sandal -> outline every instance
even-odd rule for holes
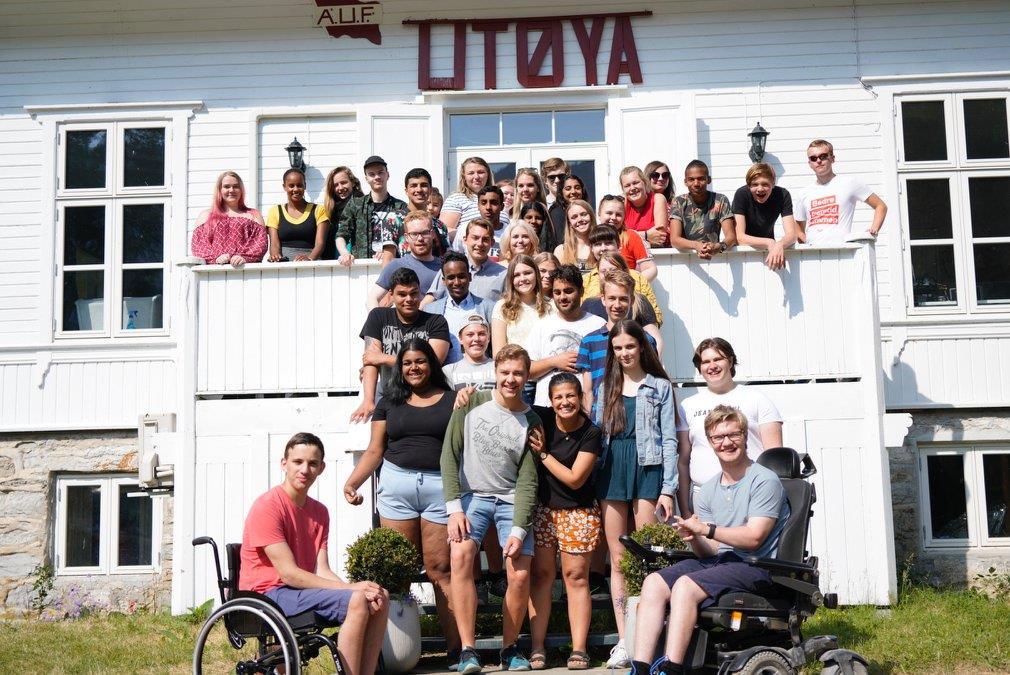
[[[531,652],[529,660],[531,670],[544,670],[547,666],[547,656],[545,651],[538,651],[540,650]]]
[[[580,651],[572,651],[568,659],[567,664],[568,670],[587,670],[590,665],[590,657],[586,652]]]

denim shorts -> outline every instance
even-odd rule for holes
[[[445,525],[448,521],[443,491],[442,477],[439,471],[416,471],[401,468],[388,461],[383,461],[377,488],[377,509],[380,517],[392,520],[409,520],[420,518],[436,524]]]
[[[470,538],[476,542],[479,549],[489,528],[493,522],[498,534],[499,541],[503,548],[511,532],[513,525],[514,505],[496,497],[478,496],[471,493],[463,496],[461,500],[463,510],[470,524]],[[531,525],[522,544],[521,554],[532,556],[534,548],[534,539]]]

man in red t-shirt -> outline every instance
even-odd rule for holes
[[[338,637],[338,650],[349,675],[370,674],[375,672],[388,616],[388,592],[373,582],[346,583],[329,568],[327,551],[329,515],[324,505],[308,496],[309,489],[325,467],[323,443],[312,433],[297,433],[287,442],[281,464],[284,474],[283,483],[257,498],[248,514],[243,534],[239,588],[262,593],[277,603],[287,616],[313,610],[321,621],[341,625]]]

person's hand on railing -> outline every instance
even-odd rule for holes
[[[350,253],[344,253],[339,256],[337,260],[338,264],[346,267],[350,267],[353,263],[355,257]]]
[[[349,504],[357,506],[363,503],[363,496],[358,493],[357,490],[348,483],[344,485],[343,490],[344,497]]]
[[[215,264],[226,264],[230,263],[231,255],[226,253],[222,254],[215,259]]]
[[[245,258],[240,255],[236,254],[230,257],[230,261],[231,265],[236,268],[242,268],[246,262]]]
[[[646,239],[651,246],[660,247],[664,247],[669,238],[669,228],[657,225],[646,231]]]
[[[363,401],[355,411],[351,413],[350,420],[353,423],[364,423],[369,419],[373,412],[375,407],[374,403]]]
[[[784,247],[780,241],[775,241],[768,246],[768,252],[765,261],[766,266],[772,271],[776,271],[785,267],[785,251]]]

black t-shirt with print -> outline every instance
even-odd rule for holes
[[[763,204],[756,201],[747,186],[743,186],[736,191],[732,205],[733,213],[744,215],[746,219],[746,234],[751,236],[774,239],[774,226],[777,219],[781,216],[793,216],[793,207],[790,193],[785,189],[778,186],[774,186],[769,197]]]
[[[548,452],[563,465],[570,468],[574,465],[579,452],[588,452],[598,456],[602,448],[602,436],[600,430],[587,417],[583,416],[583,424],[574,432],[566,433],[559,430],[556,425],[556,416],[552,408],[535,406],[533,407],[543,422]],[[595,503],[595,492],[591,475],[579,489],[570,488],[548,471],[538,459],[538,503],[551,508],[563,509],[592,507]]]
[[[436,339],[451,341],[447,322],[443,316],[420,311],[414,321],[408,324],[401,322],[397,315],[395,307],[377,307],[370,311],[359,336],[363,339],[372,338],[379,341],[383,354],[396,355],[403,344],[413,336],[428,341]],[[392,378],[393,366],[382,366],[376,394],[376,400]]]

